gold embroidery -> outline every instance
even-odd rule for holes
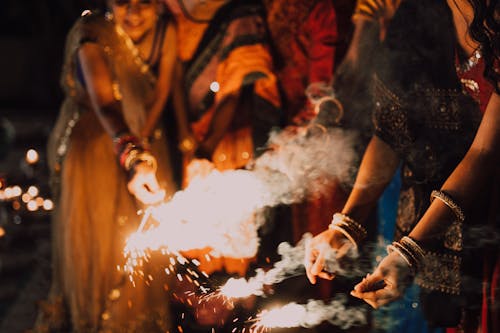
[[[461,283],[460,269],[461,263],[461,258],[455,255],[443,254],[431,252],[426,252],[422,270],[417,275],[415,281],[421,287],[431,290],[435,290],[450,294],[458,295],[460,293]]]

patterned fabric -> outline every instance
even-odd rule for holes
[[[275,0],[265,2],[267,10],[267,20],[276,53],[275,58],[277,73],[284,97],[284,109],[286,113],[287,123],[291,123],[294,118],[299,115],[298,119],[310,120],[314,115],[312,108],[308,107],[305,91],[309,84],[319,82],[330,84],[333,78],[335,51],[335,45],[338,39],[336,14],[331,0],[321,0],[309,1],[297,0],[293,1]]]
[[[112,140],[101,125],[91,105],[84,83],[78,73],[77,52],[81,45],[88,42],[95,43],[102,48],[113,73],[115,98],[121,102],[125,119],[133,133],[138,134],[147,116],[147,107],[153,99],[156,79],[149,67],[138,55],[138,51],[128,37],[110,18],[99,14],[91,13],[80,17],[67,36],[65,59],[61,81],[66,96],[48,143],[48,153],[54,191],[58,199],[53,221],[54,268],[52,293],[51,297],[55,305],[61,296],[69,308],[74,332],[163,332],[169,329],[169,311],[167,299],[159,290],[163,290],[162,279],[155,280],[151,288],[141,281],[132,284],[125,273],[117,270],[117,266],[124,265],[123,251],[126,237],[139,226],[138,205],[127,190],[127,177],[116,161]],[[150,148],[158,163],[158,178],[161,186],[170,194],[174,191],[166,142],[161,128],[157,128]]]
[[[439,188],[465,154],[473,139],[480,117],[478,105],[466,94],[461,90],[460,82],[454,71],[454,30],[450,12],[445,2],[413,1],[409,0],[402,3],[391,24],[391,28],[388,32],[381,58],[388,63],[379,65],[373,85],[375,107],[373,115],[373,121],[376,135],[390,145],[402,160],[402,187],[399,200],[396,239],[408,234],[422,216],[429,205],[429,197],[432,190]],[[416,280],[425,289],[454,294],[460,294],[462,233],[461,226],[452,225],[446,233],[438,237],[435,243],[429,246],[429,262]],[[427,28],[425,24],[434,21],[439,15],[441,24],[438,30]],[[417,23],[422,27],[414,30]],[[437,36],[434,31],[441,31]]]
[[[166,1],[176,15],[179,23],[178,43],[179,56],[185,63],[185,80],[184,84],[188,98],[188,114],[192,129],[197,139],[201,141],[205,138],[215,110],[230,96],[240,95],[240,99],[246,102],[239,106],[231,127],[214,152],[212,160],[219,170],[238,168],[247,164],[254,154],[254,149],[264,144],[270,128],[280,124],[280,100],[277,88],[276,77],[273,72],[273,64],[268,45],[268,38],[265,27],[263,8],[255,1],[234,0],[220,6],[209,23],[196,21],[186,16],[179,1]]]

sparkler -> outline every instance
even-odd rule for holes
[[[171,253],[193,249],[210,248],[212,256],[226,256],[234,258],[246,258],[255,256],[258,246],[257,230],[266,220],[259,214],[264,208],[301,201],[308,192],[321,193],[328,187],[328,180],[336,178],[345,178],[351,172],[355,155],[352,146],[353,136],[341,130],[318,131],[297,130],[299,131],[285,131],[271,135],[270,146],[277,147],[265,153],[255,160],[251,170],[234,170],[222,172],[214,171],[206,177],[193,180],[185,190],[177,192],[170,201],[153,207],[145,214],[140,229],[129,237],[123,254],[127,257],[127,270],[133,270],[135,266],[146,260],[148,252],[167,249]],[[145,228],[147,221],[154,220],[149,228]]]
[[[269,310],[265,310],[249,321],[253,323],[250,329],[254,332],[262,332],[272,328],[284,328],[301,327],[308,328],[316,326],[325,321],[330,323],[343,329],[347,329],[351,327],[363,325],[367,322],[365,309],[361,307],[346,307],[347,299],[343,295],[339,295],[329,303],[317,300],[311,300],[306,304],[291,303]]]

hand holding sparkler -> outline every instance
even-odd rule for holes
[[[368,274],[361,282],[356,285],[351,293],[352,296],[362,299],[375,308],[385,305],[401,297],[405,289],[412,282],[412,276],[410,267],[405,261],[401,255],[394,251],[390,253],[380,262],[378,266],[372,274]]]
[[[144,161],[134,166],[132,176],[128,184],[128,191],[132,194],[140,201],[145,204],[157,204],[165,198],[165,191],[161,189],[155,175],[156,171],[155,164]]]
[[[313,239],[306,242],[306,247],[304,259],[304,264],[308,278],[312,284],[316,284],[316,278],[319,277],[325,279],[332,280],[335,276],[334,272],[329,272],[325,271],[326,264],[326,260],[330,253],[336,250],[336,259],[339,260],[343,258],[354,245],[340,232],[332,229],[328,229],[314,237]]]

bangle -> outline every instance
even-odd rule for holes
[[[116,136],[113,138],[113,142],[115,153],[119,156],[128,148],[138,147],[142,147],[142,146],[139,139],[135,136],[127,132],[127,133],[120,134]]]
[[[152,154],[147,151],[142,151],[134,150],[128,156],[125,162],[124,167],[126,171],[130,171],[133,168],[140,163],[144,162],[147,163],[155,172],[157,169],[157,162],[155,158]]]
[[[431,194],[430,199],[431,203],[433,202],[434,198],[436,198],[440,200],[450,208],[455,215],[458,221],[463,223],[465,219],[465,215],[462,209],[448,194],[443,191],[439,190],[433,190]]]
[[[329,226],[329,229],[336,230],[340,232],[349,239],[356,249],[358,247],[358,243],[363,240],[367,236],[367,232],[365,228],[348,216],[344,214],[339,213],[335,213]]]
[[[403,260],[407,263],[411,270],[413,275],[415,275],[422,269],[425,257],[425,253],[423,249],[411,237],[405,236],[398,242],[394,242],[390,245],[387,246],[387,253],[396,252],[403,258]]]
[[[336,107],[338,111],[338,113],[335,118],[334,122],[335,124],[339,124],[342,119],[344,115],[344,109],[342,103],[336,98],[332,96],[324,96],[314,102],[314,111],[317,116],[320,113],[321,109],[321,105],[324,103],[330,102],[334,104]]]

